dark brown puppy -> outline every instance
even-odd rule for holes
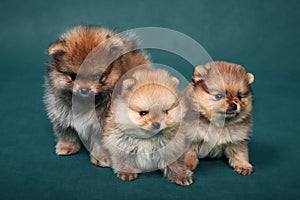
[[[104,166],[109,166],[109,160],[100,143],[101,137],[103,120],[110,105],[110,96],[117,81],[125,72],[132,68],[148,63],[147,57],[139,50],[130,51],[137,48],[135,39],[129,36],[121,36],[109,30],[100,27],[78,26],[62,34],[58,41],[50,46],[48,50],[51,57],[48,67],[45,85],[45,93],[44,100],[49,117],[53,125],[55,133],[57,137],[56,153],[59,155],[66,155],[73,154],[79,151],[81,144],[79,137],[85,140],[84,144],[88,147],[92,155],[91,162]]]

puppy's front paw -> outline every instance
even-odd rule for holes
[[[192,184],[193,183],[192,178],[191,176],[181,176],[183,177],[178,177],[174,178],[174,182],[179,185],[186,186],[188,186]]]
[[[192,178],[192,172],[184,165],[178,165],[178,162],[174,162],[176,163],[173,163],[164,170],[164,174],[166,178],[170,180],[172,182],[174,182],[179,185],[186,186],[187,186],[193,183]]]
[[[80,143],[69,143],[67,142],[59,141],[56,146],[56,154],[59,155],[69,155],[74,154],[78,152],[80,148]]]
[[[122,172],[118,171],[120,172],[117,172],[117,177],[124,181],[131,181],[136,179],[138,175],[139,174],[134,173]]]
[[[109,157],[105,157],[99,158],[98,156],[98,159],[97,159],[91,155],[90,158],[91,163],[92,163],[98,166],[103,167],[109,167],[111,166],[111,162]]]
[[[252,173],[253,169],[252,165],[249,163],[240,163],[242,164],[237,164],[234,169],[235,169],[236,172],[243,175],[248,175]]]

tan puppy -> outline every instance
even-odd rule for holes
[[[177,134],[181,120],[185,112],[185,107],[180,98],[177,88],[179,81],[178,79],[169,75],[166,71],[157,69],[145,68],[137,69],[122,82],[120,93],[112,102],[109,114],[104,127],[104,143],[111,156],[112,166],[120,179],[125,180],[131,180],[136,179],[138,173],[159,169],[163,170],[164,176],[171,181],[181,185],[188,185],[192,183],[191,171],[185,166],[183,160],[178,159],[184,151],[184,144],[185,138],[183,134]]]
[[[249,162],[248,153],[248,148],[247,144],[250,136],[252,122],[251,121],[252,99],[250,84],[254,81],[254,77],[251,73],[247,73],[241,65],[225,62],[212,62],[202,66],[196,67],[193,76],[193,83],[186,89],[185,93],[190,106],[189,111],[190,116],[194,113],[200,113],[200,118],[186,117],[185,126],[189,131],[188,135],[192,138],[192,144],[185,154],[185,162],[189,169],[194,169],[198,162],[198,157],[220,157],[224,155],[228,158],[229,164],[235,169],[237,173],[245,175],[252,173],[252,166]],[[197,132],[193,132],[193,129],[189,128],[189,124],[194,120],[198,120],[199,128]],[[194,91],[196,98],[189,97]]]

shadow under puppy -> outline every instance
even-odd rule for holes
[[[245,175],[252,173],[252,166],[249,162],[248,153],[248,143],[250,136],[252,122],[251,121],[252,99],[250,84],[254,81],[254,77],[251,73],[247,73],[241,65],[225,62],[212,62],[202,66],[195,67],[191,85],[186,89],[185,94],[189,105],[189,114],[184,121],[186,130],[190,130],[188,134],[191,138],[192,144],[189,149],[185,152],[184,158],[185,162],[189,169],[195,169],[198,162],[198,157],[220,157],[225,155],[228,159],[230,165],[234,168],[237,173]],[[198,121],[198,128],[196,132],[189,126],[194,120]],[[200,119],[191,117],[200,113]],[[196,98],[191,98],[191,94],[195,94]]]
[[[108,117],[105,122],[103,136],[103,143],[111,155],[112,167],[119,178],[123,180],[131,180],[136,179],[139,173],[160,169],[163,171],[165,177],[171,181],[181,185],[190,185],[192,182],[192,172],[185,166],[183,160],[179,157],[184,153],[185,141],[185,135],[179,133],[179,126],[185,112],[185,106],[181,99],[177,87],[180,81],[176,78],[171,76],[164,70],[141,67],[133,70],[126,78],[120,80],[120,86],[118,94],[113,98]]]
[[[47,70],[47,74],[45,84],[45,93],[44,100],[49,117],[52,123],[58,140],[56,146],[56,153],[59,155],[66,155],[73,154],[79,151],[81,145],[80,138],[83,139],[85,145],[91,153],[91,161],[95,164],[103,166],[110,166],[110,161],[102,147],[101,140],[102,126],[108,109],[110,105],[110,97],[116,82],[124,73],[130,69],[147,63],[147,57],[139,50],[135,50],[136,41],[128,36],[123,37],[109,30],[99,27],[83,26],[79,26],[69,30],[60,36],[59,40],[51,45],[48,50],[51,57]]]

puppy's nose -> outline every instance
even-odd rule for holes
[[[230,103],[230,105],[229,105],[232,110],[237,110],[237,105],[234,103]]]
[[[84,87],[80,88],[80,90],[81,94],[85,95],[89,93],[90,89],[89,87]]]
[[[160,127],[160,123],[158,122],[152,122],[152,124],[151,124],[154,129],[159,129]]]

